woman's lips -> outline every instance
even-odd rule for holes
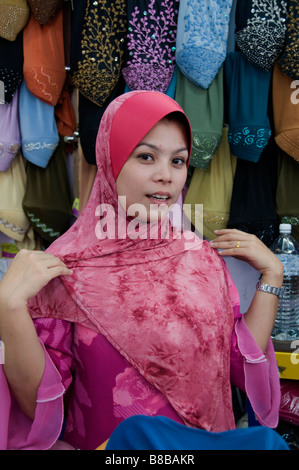
[[[167,204],[167,202],[170,198],[171,200],[171,195],[169,193],[161,192],[156,192],[152,194],[147,194],[146,196],[150,201],[151,203],[156,204]]]

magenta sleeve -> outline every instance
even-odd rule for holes
[[[0,450],[45,450],[51,448],[59,437],[63,425],[64,411],[63,399],[66,388],[71,383],[71,375],[70,368],[72,361],[70,352],[71,336],[71,326],[66,322],[54,320],[37,320],[35,325],[39,333],[39,338],[45,354],[45,368],[38,392],[35,416],[33,421],[23,413],[14,397],[11,393],[3,369],[3,365],[0,365]]]

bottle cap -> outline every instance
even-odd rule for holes
[[[290,224],[280,224],[279,227],[279,231],[282,233],[291,233],[292,229],[292,225]]]

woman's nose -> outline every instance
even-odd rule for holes
[[[171,182],[172,178],[171,167],[170,169],[168,164],[160,164],[158,168],[156,170],[155,177],[155,181],[167,182]]]

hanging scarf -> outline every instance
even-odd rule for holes
[[[203,229],[203,236],[211,240],[217,237],[213,230],[226,228],[229,218],[231,198],[237,158],[231,154],[230,147],[227,139],[228,127],[223,128],[222,138],[208,169],[195,168],[184,203],[188,206],[191,203],[191,220],[193,224],[199,232]],[[203,204],[202,228],[200,218],[196,216],[196,208],[198,211],[196,204]]]
[[[0,55],[1,59],[0,64],[0,103],[10,104],[15,93],[21,83],[23,76],[23,30],[18,35],[15,41],[9,41],[0,37]]]
[[[288,0],[288,11],[286,23],[285,45],[283,51],[278,60],[278,64],[283,72],[288,75],[296,81],[299,77],[299,63],[298,59],[299,49],[299,37],[298,33],[299,23],[299,4],[298,0]]]
[[[224,64],[224,84],[225,106],[225,121],[229,126],[228,139],[233,155],[239,158],[255,162],[258,161],[264,148],[266,147],[271,135],[271,128],[268,113],[268,105],[270,93],[271,75],[271,71],[267,72],[256,66],[246,59],[244,55],[240,52],[230,52],[227,57]]]
[[[61,8],[52,21],[46,25],[40,25],[32,15],[24,30],[24,64],[23,71],[27,86],[31,93],[47,103],[55,106],[58,101],[66,79],[64,49],[63,24],[63,11]]]
[[[222,67],[208,89],[204,89],[194,84],[178,70],[175,99],[182,107],[189,118],[192,128],[193,142],[190,165],[205,170],[208,168],[221,140],[223,123],[223,67]]]
[[[238,0],[236,8],[236,42],[240,50],[251,62],[267,71],[271,70],[275,61],[283,49],[285,37],[287,10],[287,2],[284,0],[274,0],[270,2],[266,0]]]
[[[26,0],[11,0],[3,1],[0,2],[0,36],[10,41],[14,41],[19,33],[25,26],[29,18],[30,14],[30,10]]]
[[[258,162],[247,161],[238,157],[237,161],[232,192],[229,221],[226,227],[235,228],[250,233],[254,234],[269,247],[272,243],[278,234],[278,218],[276,212],[277,165],[277,146],[272,135],[262,153]]]
[[[25,158],[32,163],[42,168],[46,168],[53,153],[59,142],[59,137],[54,114],[54,107],[38,98],[31,93],[27,87],[25,80],[23,80],[20,87],[19,100],[19,107],[20,127],[22,143],[22,152]]]
[[[96,146],[98,171],[89,201],[73,226],[50,246],[49,251],[58,256],[73,270],[72,276],[53,279],[28,305],[33,317],[57,317],[85,325],[103,334],[118,351],[154,386],[163,393],[185,422],[193,426],[217,431],[235,427],[231,403],[229,368],[231,335],[233,322],[232,308],[223,261],[207,242],[202,242],[190,232],[184,232],[180,238],[172,230],[167,216],[163,220],[152,238],[142,236],[148,233],[151,224],[144,224],[139,238],[134,238],[130,220],[126,218],[125,211],[117,210],[118,201],[115,181],[125,161],[139,142],[158,121],[171,112],[182,111],[178,104],[164,93],[141,91],[127,93],[115,99],[108,107],[101,121]],[[108,230],[109,237],[99,239],[100,204],[110,204],[115,210],[115,225],[124,220],[126,233],[120,230],[121,238],[112,238],[113,229]],[[167,228],[169,237],[162,236]]]
[[[125,0],[103,0],[100,2],[87,0],[81,1],[75,4],[72,28],[71,51],[71,72],[73,83],[85,97],[100,106],[104,105],[117,84],[121,75],[121,68],[123,65],[125,44],[126,20]]]
[[[290,76],[283,72],[276,61],[273,68],[272,83],[273,124],[275,139],[278,146],[284,151],[298,162],[299,162],[299,142],[298,138],[299,124],[299,113],[298,90],[296,80],[294,83]]]
[[[176,58],[177,64],[184,75],[195,84],[204,88],[208,88],[214,79],[225,59],[227,46],[230,16],[232,5],[232,0],[210,0],[207,2],[200,0],[180,0],[176,46]]]
[[[0,133],[0,171],[6,171],[10,166],[12,162],[19,150],[21,146],[21,140],[19,120],[19,91],[17,90],[13,97],[11,104],[0,104],[0,120],[1,124]]]
[[[131,90],[154,90],[166,93],[174,72],[175,64],[176,37],[178,10],[178,0],[172,0],[167,2],[135,0],[127,3],[128,30],[127,37],[127,52],[125,64],[122,70],[123,75],[127,84]]]

